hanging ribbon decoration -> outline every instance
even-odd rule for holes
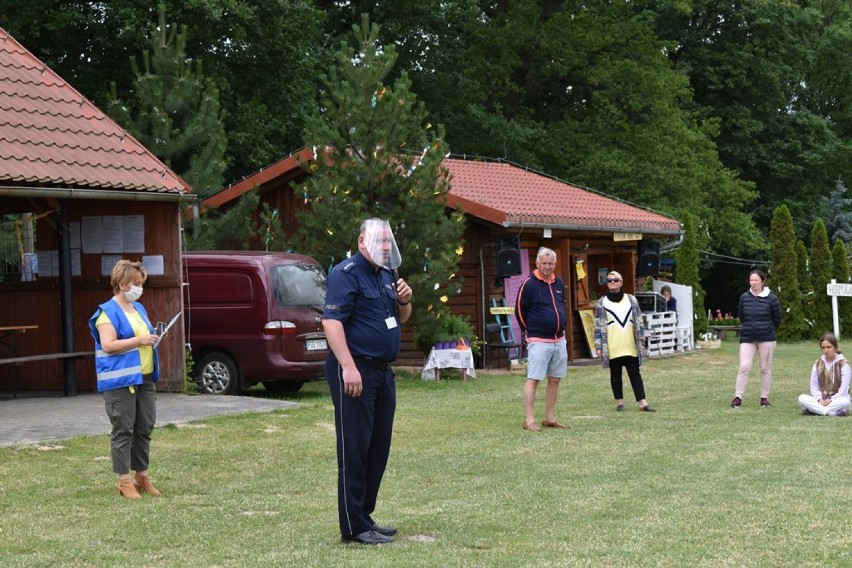
[[[378,100],[379,100],[385,96],[386,92],[386,88],[382,87],[380,91],[376,91],[372,97],[371,104],[371,108],[376,108]]]
[[[269,246],[270,242],[274,238],[272,232],[272,223],[278,216],[278,209],[274,209],[271,216],[268,221],[266,231],[265,242],[266,252],[270,251],[269,250]]]

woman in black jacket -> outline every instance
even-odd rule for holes
[[[776,332],[781,322],[781,310],[778,298],[765,286],[766,276],[761,270],[754,270],[749,273],[750,289],[741,295],[738,306],[738,314],[742,324],[740,339],[740,360],[735,389],[735,396],[730,406],[738,409],[742,403],[742,398],[748,384],[749,376],[755,353],[759,353],[760,381],[761,396],[760,407],[770,407],[768,397],[771,385],[771,367],[772,357],[776,344]]]

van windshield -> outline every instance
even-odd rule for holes
[[[326,285],[326,277],[322,269],[318,265],[302,264],[285,264],[272,267],[272,277],[276,304],[286,307],[311,306],[321,309],[325,304]]]

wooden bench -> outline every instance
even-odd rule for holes
[[[728,326],[724,325],[708,325],[708,331],[715,334],[721,341],[726,339],[727,332],[733,333],[735,337],[739,337],[739,335],[742,329],[742,325],[736,326],[732,325]]]
[[[17,364],[42,361],[66,359],[77,359],[94,358],[94,351],[84,351],[82,352],[72,352],[68,353],[64,352],[43,354],[27,356],[21,356],[4,358],[0,358],[0,365],[13,364]]]
[[[25,363],[55,360],[72,359],[81,359],[94,358],[94,350],[79,352],[66,352],[50,353],[26,356],[20,356],[0,358],[0,365],[17,365]],[[16,398],[17,377],[13,371],[12,380],[12,388],[13,396]]]

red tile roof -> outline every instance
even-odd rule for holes
[[[563,229],[623,232],[640,232],[658,234],[678,234],[681,230],[679,221],[566,183],[507,163],[447,158],[443,163],[451,175],[451,188],[448,198],[448,206],[460,205],[466,213],[506,227],[539,227]]]
[[[202,207],[217,207],[242,195],[256,186],[260,186],[300,168],[300,162],[313,160],[313,151],[306,147],[283,158],[277,162],[233,184],[213,195],[203,200]]]
[[[507,163],[448,158],[443,161],[452,179],[447,204],[452,207],[460,205],[467,214],[506,227],[535,227],[603,232],[638,233],[653,235],[678,235],[682,230],[677,220],[566,183]],[[257,186],[261,186],[300,167],[300,161],[308,161],[313,157],[310,149],[305,148],[205,199],[201,205],[209,207],[221,206]]]
[[[189,191],[189,187],[173,172],[117,124],[0,28],[0,186],[34,186],[120,190],[137,190],[150,192],[181,193]]]

